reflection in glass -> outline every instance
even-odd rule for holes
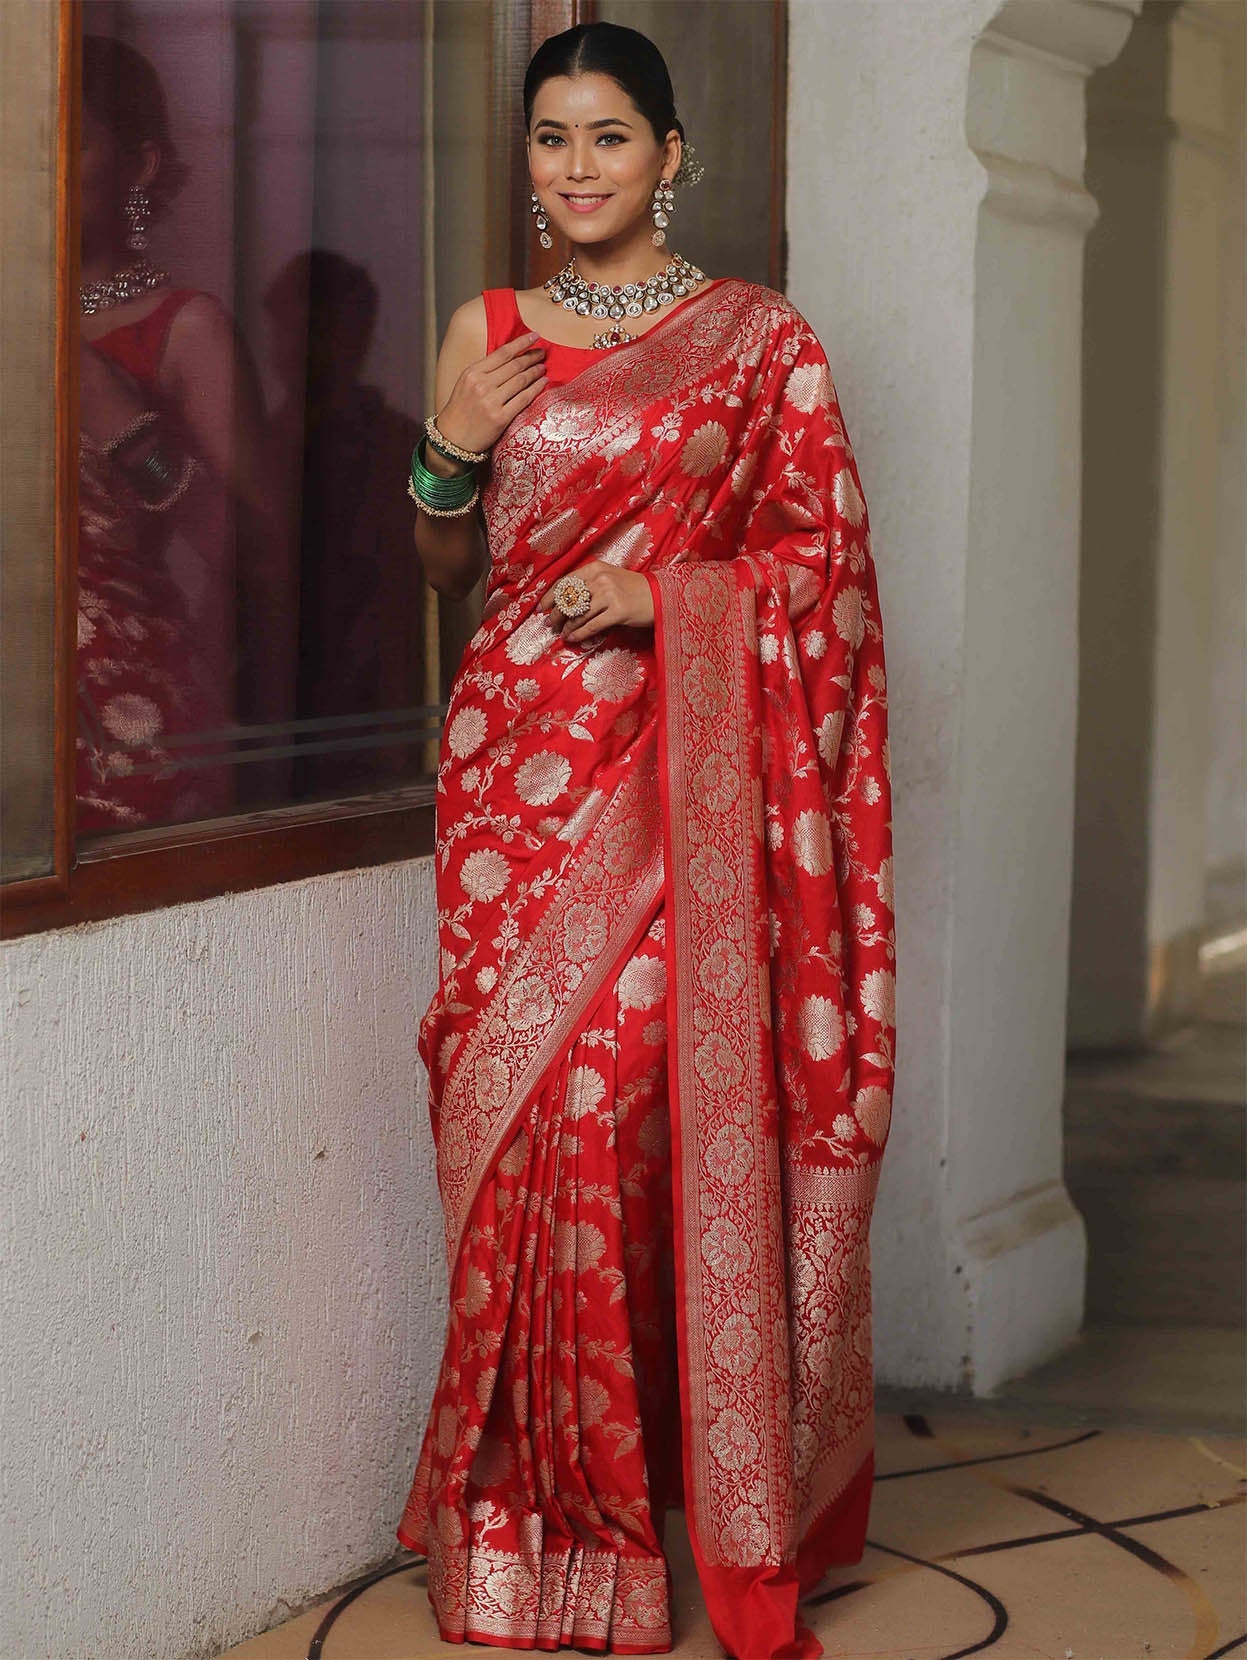
[[[406,475],[422,424],[388,405],[384,392],[361,379],[375,330],[378,288],[364,268],[328,250],[315,250],[290,259],[264,295],[272,333],[272,359],[283,390],[272,429],[284,476],[300,477],[297,716],[312,723],[419,703],[425,681],[425,590],[419,564],[412,554],[410,500],[394,483]],[[400,743],[362,748],[348,740],[346,748],[302,754],[296,761],[293,786],[296,797],[350,792],[388,778],[397,783],[411,770],[410,752]]]
[[[150,222],[166,213],[187,175],[172,141],[159,80],[147,59],[121,41],[88,35],[83,42],[82,175],[82,291],[77,773],[78,829],[85,833],[218,816],[233,805],[232,776],[222,765],[185,765],[178,751],[198,735],[224,728],[233,720],[235,555],[232,519],[243,490],[263,515],[263,476],[240,477],[234,462],[236,421],[259,443],[263,428],[255,378],[225,312],[209,294],[172,284],[144,255]]]
[[[429,57],[436,53],[429,0],[182,0],[86,0],[83,68],[80,566],[76,781],[78,833],[87,838],[407,785],[426,777],[440,718],[438,626],[415,554],[405,476],[421,422],[434,333],[431,215],[426,212]]]

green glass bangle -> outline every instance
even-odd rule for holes
[[[420,439],[412,455],[411,472],[412,491],[417,500],[437,508],[455,508],[463,505],[471,498],[477,487],[475,468],[454,477],[447,478],[433,472],[424,464],[422,450],[427,441],[427,435]]]
[[[426,440],[422,439],[413,454],[411,471],[414,480],[434,496],[452,498],[471,488],[474,478],[473,470],[449,477],[436,473],[427,467],[420,452]]]

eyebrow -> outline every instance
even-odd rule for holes
[[[610,117],[583,124],[590,130],[613,125],[622,125],[632,130],[630,124],[620,118]],[[567,131],[567,124],[551,118],[543,118],[535,123],[534,130],[544,126],[548,126]]]

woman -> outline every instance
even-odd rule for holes
[[[548,38],[530,64],[523,93],[537,211],[571,238],[572,269],[543,289],[491,292],[455,313],[438,363],[436,415],[413,463],[417,549],[436,587],[463,596],[489,557],[484,614],[453,683],[438,778],[439,987],[420,1028],[446,1224],[451,1309],[440,1378],[398,1539],[429,1556],[429,1592],[444,1640],[659,1653],[673,1645],[663,1531],[666,1505],[682,1502],[711,1622],[727,1653],[748,1658],[822,1654],[796,1603],[830,1565],[860,1558],[874,1469],[868,1224],[889,1121],[894,1062],[890,817],[883,642],[866,510],[823,350],[802,316],[775,290],[694,269],[666,303],[644,281],[686,268],[656,252],[685,147],[663,58],[644,35],[601,22]],[[586,282],[643,285],[605,318],[574,308]],[[486,535],[453,495],[471,499],[476,476]]]
[[[90,34],[83,39],[80,500],[78,640],[77,829],[82,833],[134,829],[217,816],[235,806],[231,747],[209,738],[235,719],[279,718],[291,675],[290,594],[282,569],[287,541],[266,460],[264,417],[257,376],[229,315],[213,295],[177,286],[144,255],[150,224],[166,214],[188,175],[173,142],[162,88],[151,62],[123,41]],[[243,604],[236,612],[236,571]]]

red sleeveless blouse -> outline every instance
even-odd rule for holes
[[[136,321],[125,322],[97,337],[93,343],[95,349],[127,371],[144,387],[149,388],[155,384],[170,326],[175,316],[185,303],[196,296],[199,290],[184,288],[171,290],[150,313]]]
[[[514,287],[488,289],[483,292],[488,322],[487,341],[487,354],[500,346],[529,332],[529,327],[520,315]],[[547,340],[539,335],[537,342],[545,347],[547,383],[551,387],[563,385],[613,348],[574,347]]]

